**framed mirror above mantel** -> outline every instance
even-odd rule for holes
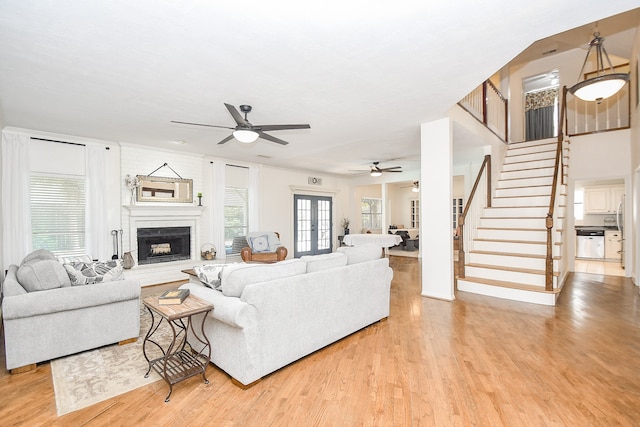
[[[137,196],[136,198],[138,202],[166,202],[189,203],[193,203],[193,180],[189,179],[166,177],[162,177],[147,175],[136,175],[139,182],[137,189]]]

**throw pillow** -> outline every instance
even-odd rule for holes
[[[221,285],[221,273],[226,264],[209,264],[211,265],[195,266],[194,269],[195,273],[202,283],[211,288],[218,291],[222,292]]]
[[[66,273],[64,268],[58,262],[55,258],[51,259],[32,260],[24,264],[19,267],[16,274],[18,281],[27,292],[31,292],[67,287],[71,285],[69,278]]]
[[[268,239],[268,235],[260,235],[262,236],[250,237],[248,238],[250,246],[251,246],[252,252],[270,252],[270,248]]]
[[[89,255],[83,254],[85,255],[67,256],[60,256],[58,257],[58,261],[62,264],[66,264],[76,262],[85,262],[89,263],[93,261],[91,257]]]
[[[341,247],[337,249],[337,252],[341,252],[346,254],[348,258],[348,265],[369,261],[381,258],[382,252],[380,246],[373,244],[367,244],[365,245],[349,247]]]
[[[64,265],[72,286],[92,284],[100,283],[124,279],[122,260],[111,260],[106,262],[83,262],[69,263]]]

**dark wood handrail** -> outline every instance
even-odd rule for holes
[[[458,218],[458,223],[456,231],[459,246],[458,255],[458,278],[464,278],[465,276],[464,230],[465,219],[474,197],[481,178],[484,171],[486,168],[487,194],[486,207],[491,207],[491,155],[485,155],[484,159],[477,176],[469,197],[462,213]]]
[[[554,224],[553,218],[558,182],[559,170],[564,176],[564,162],[562,158],[563,153],[563,142],[564,136],[562,124],[564,121],[564,116],[566,109],[566,99],[567,87],[563,87],[559,122],[561,125],[558,132],[556,154],[551,193],[549,204],[549,209],[546,218],[546,227],[547,231],[546,240],[545,279],[545,290],[549,291],[553,291],[553,245],[552,232]]]

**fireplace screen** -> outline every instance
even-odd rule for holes
[[[191,259],[190,246],[191,239],[190,232],[190,227],[160,227],[156,228],[137,228],[138,255],[138,265],[184,260]]]

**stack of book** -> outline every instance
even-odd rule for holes
[[[159,296],[158,301],[158,305],[169,305],[180,304],[188,297],[190,293],[190,289],[176,289],[172,290],[168,290]]]

